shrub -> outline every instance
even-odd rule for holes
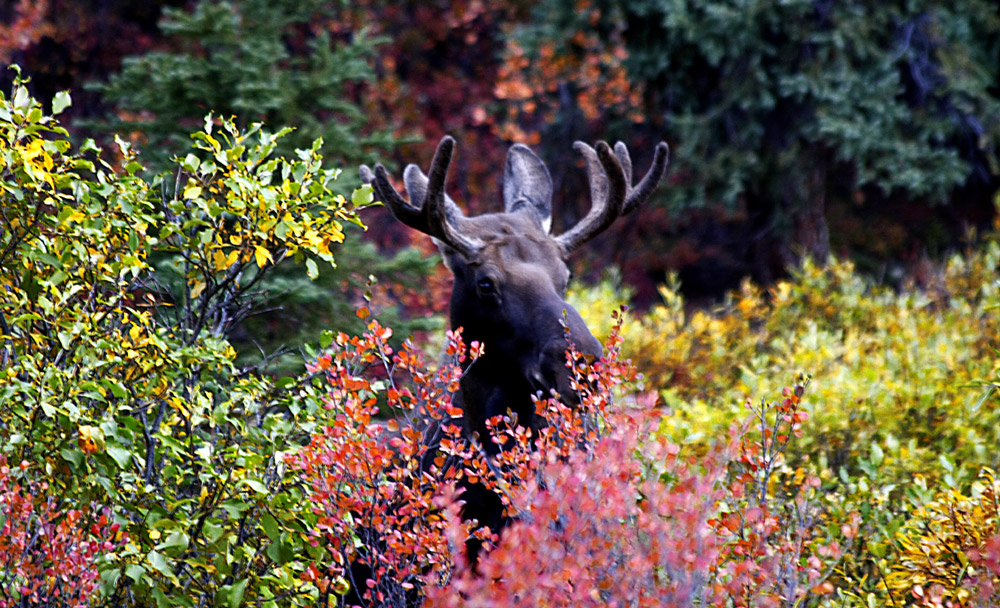
[[[90,605],[97,596],[100,581],[99,564],[112,558],[109,554],[128,542],[128,535],[122,532],[120,522],[112,522],[110,508],[76,508],[61,503],[47,492],[49,487],[47,482],[34,480],[26,460],[12,469],[4,456],[0,456],[0,575],[0,608],[45,606],[78,608]]]
[[[664,412],[636,403],[630,408],[619,405],[604,411],[604,432],[559,458],[533,451],[530,481],[514,487],[510,502],[516,519],[475,571],[461,570],[448,588],[429,590],[429,606],[769,606],[805,605],[830,592],[834,588],[826,582],[842,553],[837,539],[854,537],[856,527],[829,533],[818,524],[821,511],[815,502],[819,480],[782,473],[782,451],[803,417],[798,409],[801,385],[779,403],[761,403],[749,425],[733,428],[728,440],[717,443],[705,454],[696,454],[656,433]]]
[[[457,389],[461,371],[456,365],[467,356],[460,335],[450,333],[446,350],[448,358],[435,372],[428,371],[425,362],[407,341],[397,353],[387,344],[392,332],[373,320],[362,337],[337,336],[333,352],[321,356],[312,368],[325,376],[329,387],[323,406],[331,411],[328,424],[313,435],[310,445],[287,457],[289,469],[305,483],[303,494],[317,517],[315,527],[309,531],[312,545],[325,548],[305,574],[327,597],[354,588],[356,598],[382,605],[409,605],[406,599],[418,593],[425,577],[445,576],[452,566],[446,548],[445,519],[437,514],[436,501],[446,485],[459,481],[465,468],[454,464],[455,458],[472,463],[472,451],[462,438],[461,413],[451,406],[450,397]],[[381,404],[388,412],[402,417],[405,423],[377,419]],[[407,372],[413,380],[412,388],[397,384],[396,375]]]
[[[754,408],[754,425],[743,426],[705,455],[684,449],[657,431],[664,420],[653,395],[611,397],[636,380],[634,368],[620,357],[622,340],[613,330],[604,359],[592,368],[574,368],[581,405],[571,409],[555,398],[535,402],[546,424],[532,433],[506,418],[494,418],[490,427],[504,450],[487,460],[461,429],[460,412],[450,406],[450,395],[457,389],[465,350],[459,334],[449,334],[446,362],[432,373],[408,343],[397,353],[386,344],[390,331],[373,320],[362,337],[337,336],[333,352],[320,357],[314,368],[327,377],[330,423],[313,436],[310,446],[287,457],[288,466],[305,480],[304,496],[317,516],[312,545],[322,551],[302,575],[331,599],[353,587],[351,601],[376,606],[413,605],[425,593],[428,605],[605,605],[610,602],[645,605],[719,605],[785,605],[830,593],[827,578],[841,554],[842,529],[827,531],[820,526],[819,481],[784,466],[783,451],[806,417],[799,407],[803,387],[788,390],[782,402]],[[502,532],[458,519],[459,504],[477,483],[499,495],[514,523]],[[475,537],[491,548],[473,569],[465,554],[466,542]],[[400,418],[382,423],[374,417],[384,408]],[[404,374],[413,382],[408,388],[400,382]],[[469,357],[482,351],[473,343]]]
[[[668,425],[672,437],[691,441],[726,428],[739,412],[726,405],[741,402],[746,395],[774,389],[767,380],[809,371],[815,396],[809,407],[810,423],[794,450],[835,474],[841,466],[858,473],[857,456],[868,454],[875,443],[884,452],[883,473],[887,482],[896,483],[916,471],[934,478],[949,476],[939,466],[942,453],[955,465],[949,477],[955,482],[972,482],[980,464],[993,466],[990,446],[999,439],[995,403],[967,387],[977,379],[995,375],[1000,332],[1000,291],[994,277],[1000,262],[1000,246],[991,242],[979,250],[953,257],[925,291],[910,287],[897,293],[857,274],[852,263],[833,259],[825,267],[806,260],[791,279],[764,290],[747,281],[714,310],[689,310],[672,282],[660,289],[664,301],[622,327],[626,353],[647,375],[647,381],[675,411]],[[599,320],[599,309],[618,304],[606,286],[600,296],[581,294],[583,317],[597,334],[607,331],[607,324]]]
[[[1000,524],[1000,486],[992,470],[984,469],[981,475],[981,482],[974,485],[970,497],[955,490],[938,493],[932,501],[920,507],[897,533],[898,556],[886,575],[886,585],[895,596],[919,606],[993,606],[1000,602],[1000,571],[997,567],[998,531]]]
[[[262,373],[263,365],[238,367],[227,333],[261,306],[260,281],[283,260],[300,262],[314,275],[320,263],[331,264],[346,222],[360,222],[356,211],[371,202],[370,190],[358,190],[350,201],[331,190],[338,171],[324,167],[316,144],[288,159],[272,154],[284,131],[271,134],[258,125],[242,131],[230,121],[209,117],[171,179],[144,179],[135,153],[121,141],[115,158],[88,142],[74,152],[63,128],[30,97],[19,75],[11,98],[0,96],[0,182],[3,212],[0,216],[0,368],[0,455],[46,473],[47,494],[70,505],[97,503],[113,508],[113,518],[128,532],[128,540],[110,559],[96,563],[102,577],[102,599],[114,605],[238,605],[247,600],[296,606],[319,594],[314,585],[293,585],[311,551],[301,534],[314,523],[293,482],[282,478],[282,454],[298,448],[323,414],[309,377],[274,379]],[[66,92],[55,97],[54,114],[72,101]]]
[[[832,260],[824,267],[806,260],[790,279],[764,290],[748,282],[712,310],[691,310],[678,294],[676,281],[662,288],[663,303],[624,324],[625,354],[648,373],[646,381],[672,410],[661,431],[691,450],[708,450],[708,438],[720,436],[741,413],[731,405],[752,394],[770,390],[769,379],[809,370],[812,399],[802,407],[810,419],[788,451],[787,467],[818,480],[824,527],[856,526],[864,542],[853,542],[829,581],[843,605],[887,604],[893,601],[883,579],[908,556],[898,532],[941,493],[957,492],[967,496],[981,467],[996,467],[997,401],[992,381],[998,370],[998,285],[994,276],[1000,263],[1000,247],[994,242],[954,257],[927,278],[927,288],[908,286],[895,292],[859,275],[850,262]],[[596,336],[608,331],[597,310],[617,303],[614,286],[607,283],[572,296]]]

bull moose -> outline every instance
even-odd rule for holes
[[[570,273],[564,261],[571,252],[609,227],[620,216],[631,212],[650,196],[665,172],[668,160],[667,144],[657,144],[651,168],[638,184],[632,185],[632,163],[625,145],[619,142],[613,149],[603,141],[594,148],[579,141],[573,146],[585,157],[592,199],[591,209],[581,221],[559,236],[550,235],[553,186],[547,167],[528,147],[516,143],[508,152],[503,184],[504,212],[467,217],[445,192],[446,177],[456,142],[448,135],[438,145],[427,176],[413,163],[404,168],[403,179],[409,202],[394,188],[383,165],[360,167],[361,177],[400,222],[434,238],[454,279],[450,303],[450,326],[463,329],[465,339],[482,342],[485,353],[466,368],[453,402],[463,410],[465,431],[478,438],[488,455],[499,451],[487,429],[487,419],[512,411],[519,423],[534,429],[535,408],[531,395],[555,390],[565,399],[571,399],[570,374],[564,362],[569,339],[583,357],[600,357],[603,347],[588,329],[578,312],[564,300]],[[463,516],[498,532],[506,523],[503,504],[498,496],[480,484],[465,484]],[[355,586],[369,577],[371,567],[355,561],[350,570]],[[482,543],[471,539],[467,544],[468,557],[474,565]],[[352,589],[344,604],[360,603],[360,595]]]
[[[446,177],[456,142],[448,135],[439,142],[427,176],[415,163],[404,168],[403,181],[411,202],[407,203],[391,183],[384,166],[360,167],[361,177],[400,222],[434,238],[454,279],[449,312],[451,328],[464,328],[464,338],[482,342],[486,353],[466,371],[453,402],[464,411],[466,429],[479,436],[488,452],[498,449],[488,438],[486,420],[511,410],[523,425],[532,426],[534,410],[531,394],[553,390],[565,397],[571,394],[565,360],[567,337],[584,357],[599,357],[603,349],[574,308],[564,300],[570,274],[565,261],[568,255],[648,199],[664,174],[668,161],[668,145],[658,143],[650,169],[638,184],[632,185],[632,162],[624,144],[597,143],[596,149],[580,141],[573,146],[585,158],[592,198],[591,209],[578,224],[558,236],[550,234],[553,187],[551,176],[544,163],[526,145],[516,144],[508,150],[503,183],[504,212],[467,217],[445,192]]]

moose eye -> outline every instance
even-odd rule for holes
[[[477,288],[480,294],[485,295],[490,295],[496,293],[496,285],[492,278],[485,276],[478,279],[477,284]]]

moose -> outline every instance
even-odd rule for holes
[[[632,163],[625,144],[618,142],[613,149],[603,141],[594,148],[578,140],[573,146],[585,159],[592,200],[590,211],[574,226],[559,236],[551,235],[553,184],[548,168],[525,144],[514,144],[507,153],[503,183],[504,212],[467,217],[445,191],[445,183],[456,141],[447,135],[439,142],[427,175],[414,163],[404,169],[403,180],[409,202],[394,188],[383,165],[359,168],[363,182],[371,184],[376,195],[402,223],[434,238],[454,279],[449,316],[451,329],[463,328],[465,339],[482,342],[485,354],[466,370],[453,403],[464,411],[466,430],[481,439],[488,454],[499,448],[488,439],[486,420],[511,411],[522,426],[533,427],[534,416],[533,394],[555,391],[565,399],[572,398],[565,361],[568,339],[583,357],[600,358],[603,349],[574,308],[564,300],[570,274],[565,261],[570,253],[608,228],[618,217],[630,213],[651,196],[668,164],[668,145],[658,143],[651,167],[637,185],[632,183]]]
[[[413,163],[404,168],[403,179],[409,202],[395,189],[383,165],[359,167],[362,179],[400,222],[434,238],[454,279],[449,316],[452,329],[463,328],[464,339],[482,343],[485,353],[473,362],[465,361],[463,377],[452,402],[464,412],[464,432],[477,439],[488,457],[501,449],[491,438],[486,421],[511,411],[519,424],[536,429],[534,394],[556,391],[564,401],[571,402],[570,373],[565,364],[569,341],[584,358],[600,358],[603,349],[575,309],[564,300],[570,274],[565,262],[567,255],[609,227],[620,216],[631,212],[650,196],[666,170],[669,150],[664,142],[656,145],[652,166],[638,184],[632,185],[632,162],[624,144],[597,143],[596,149],[579,141],[574,146],[585,158],[593,206],[581,221],[559,236],[550,235],[553,183],[545,164],[527,147],[517,143],[508,150],[503,184],[504,212],[467,217],[445,192],[445,183],[456,141],[447,135],[439,142],[427,176]],[[463,487],[464,516],[497,533],[508,523],[500,497],[482,485],[473,483]],[[356,562],[351,567],[351,577],[355,584],[368,578],[371,571],[368,565]],[[465,547],[471,564],[475,565],[482,542],[470,539]],[[360,603],[360,592],[353,588],[344,605]]]

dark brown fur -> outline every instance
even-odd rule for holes
[[[619,142],[613,149],[602,141],[595,149],[579,142],[574,146],[585,158],[591,185],[592,209],[585,218],[560,236],[550,235],[552,182],[544,163],[524,145],[513,145],[508,153],[503,184],[505,211],[467,218],[443,190],[455,142],[447,136],[439,144],[427,176],[412,163],[404,170],[404,183],[411,202],[407,203],[392,185],[383,166],[361,167],[362,179],[373,186],[377,200],[384,202],[402,223],[434,237],[455,280],[450,301],[450,326],[463,329],[465,342],[480,341],[485,354],[467,368],[454,401],[464,410],[466,428],[479,440],[489,455],[497,451],[486,430],[487,419],[513,411],[520,424],[534,428],[533,393],[556,391],[566,400],[573,400],[564,356],[570,341],[583,357],[600,357],[602,349],[578,313],[564,298],[570,274],[564,260],[572,251],[607,228],[619,216],[630,212],[650,196],[667,168],[667,144],[657,145],[652,166],[644,178],[633,187],[631,161],[624,145]],[[503,508],[497,496],[480,486],[466,487],[465,517],[476,519],[496,532],[504,523]],[[477,548],[471,546],[473,560]]]

